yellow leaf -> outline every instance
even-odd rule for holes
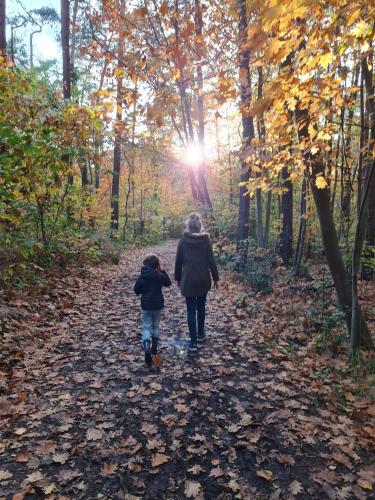
[[[368,481],[362,479],[358,479],[357,482],[360,487],[367,490],[372,491],[373,489],[372,483]]]
[[[332,60],[333,57],[331,53],[329,51],[321,56],[319,60],[319,64],[325,69],[327,69],[329,64]]]
[[[296,172],[292,172],[289,177],[291,182],[293,182],[297,179],[298,179],[299,176],[298,175]]]
[[[317,132],[313,125],[311,124],[309,124],[308,128],[308,132],[310,136],[311,139],[315,139],[314,138],[317,134]]]
[[[327,187],[327,183],[324,177],[322,176],[317,176],[315,182],[317,188],[320,189],[325,189]]]
[[[176,81],[177,80],[180,78],[181,74],[180,70],[177,68],[172,68],[171,72],[172,74],[172,79]]]
[[[369,28],[369,25],[367,24],[362,20],[358,22],[351,31],[352,34],[357,38],[361,38],[365,36]]]
[[[327,141],[331,139],[331,135],[330,134],[326,132],[320,131],[318,134],[317,139],[321,140],[325,140]]]

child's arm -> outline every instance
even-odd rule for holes
[[[142,279],[143,278],[139,277],[136,282],[134,286],[134,292],[137,294],[135,295],[139,295],[143,292]]]
[[[162,279],[162,285],[166,287],[172,286],[171,285],[171,281],[166,271],[164,270],[160,270],[161,275]]]

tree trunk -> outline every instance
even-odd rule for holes
[[[320,225],[322,237],[327,263],[329,267],[334,284],[336,292],[338,304],[345,314],[349,335],[351,331],[351,319],[352,297],[348,277],[340,250],[336,228],[331,208],[329,187],[322,189],[317,188],[316,183],[316,179],[318,175],[324,175],[324,165],[321,157],[311,155],[307,152],[305,157],[309,181],[315,204]],[[305,140],[308,136],[309,117],[307,112],[297,108],[296,112],[298,136],[300,141]],[[359,337],[359,345],[368,345],[371,340],[367,326],[361,311],[358,306],[358,314],[360,326]]]
[[[346,134],[344,128],[344,118],[342,121],[342,133],[343,141],[342,145],[343,151],[343,155],[342,174],[343,178],[342,187],[343,191],[342,196],[342,203],[341,210],[342,216],[346,222],[345,230],[348,234],[350,226],[351,207],[352,189],[352,184],[353,184],[350,160],[351,160],[351,152],[352,134],[351,132],[354,115],[354,110],[357,97],[357,91],[353,95],[354,104],[349,107],[348,116],[348,122]],[[352,86],[355,87],[358,85],[359,72],[359,68],[357,68],[353,76]]]
[[[76,49],[75,51],[76,43],[76,23],[77,19],[78,7],[79,0],[74,0],[73,11],[72,27],[71,40],[70,58],[71,66],[71,73],[74,74],[75,55]]]
[[[267,190],[266,207],[265,217],[264,236],[264,244],[265,248],[267,248],[269,243],[270,227],[271,210],[272,204],[272,192],[270,189],[268,192]]]
[[[375,141],[375,92],[372,69],[369,68],[369,63],[366,58],[362,63],[362,68],[366,92],[366,101],[369,124],[369,133],[368,150],[364,159],[364,183],[368,177],[369,179],[369,164],[371,161],[372,151]],[[368,220],[366,234],[366,246],[375,248],[375,176],[373,176],[369,188]]]
[[[351,343],[352,354],[357,350],[359,346],[368,347],[372,347],[372,341],[369,333],[365,338],[361,337],[361,324],[363,321],[359,305],[358,290],[358,275],[360,267],[361,256],[366,233],[366,227],[368,212],[369,197],[370,187],[375,176],[375,160],[373,160],[369,173],[366,188],[363,196],[359,215],[356,228],[355,240],[352,259],[352,290]]]
[[[262,216],[263,210],[262,205],[262,194],[260,189],[256,189],[256,204],[257,226],[257,246],[261,248],[265,247],[264,246],[263,229],[263,223]]]
[[[173,24],[176,48],[175,53],[175,66],[179,73],[179,77],[177,80],[177,84],[179,92],[183,125],[187,144],[194,144],[194,132],[191,115],[191,105],[188,100],[188,97],[186,93],[186,81],[184,75],[184,70],[180,45],[180,35],[178,22],[179,18],[179,0],[174,0],[174,9]],[[200,191],[200,187],[196,180],[195,173],[192,166],[188,166],[188,172],[193,200],[202,200],[202,196]]]
[[[289,177],[288,167],[283,167],[281,174],[283,188],[287,190],[281,195],[282,224],[282,228],[280,236],[280,254],[283,260],[285,266],[288,266],[293,254],[293,187]]]
[[[6,59],[6,45],[7,47],[6,40],[6,0],[0,0],[0,57],[2,57]]]
[[[70,19],[69,0],[61,0],[61,34],[63,66],[63,95],[64,99],[71,99],[71,75],[70,54],[69,45],[70,23]]]
[[[257,247],[264,247],[263,213],[262,193],[260,189],[256,189],[256,194],[257,218]],[[265,123],[263,113],[258,117],[257,124],[258,136],[260,144],[264,147],[265,137]],[[258,76],[258,91],[257,96],[259,100],[263,98],[263,70],[261,66],[257,66]],[[263,153],[262,148],[260,148],[260,159],[262,163]]]
[[[300,214],[300,219],[298,240],[297,242],[294,261],[294,273],[298,274],[300,266],[302,259],[303,253],[307,222],[305,217],[306,211],[306,189],[307,187],[306,176],[304,176],[301,189]]]
[[[118,232],[119,224],[119,189],[120,183],[121,161],[122,122],[123,95],[123,76],[122,72],[124,63],[124,51],[123,46],[124,42],[123,29],[119,28],[118,41],[117,66],[118,70],[117,75],[116,117],[113,163],[113,172],[111,196],[111,225],[112,235]],[[119,26],[124,24],[120,21],[125,13],[125,0],[120,0],[120,15]]]
[[[82,165],[80,169],[81,171],[81,180],[82,188],[85,188],[89,183],[88,169],[87,160],[88,159],[84,158],[82,160]]]
[[[240,61],[239,65],[240,77],[241,104],[242,126],[242,145],[245,149],[254,138],[254,126],[252,117],[249,116],[245,109],[250,105],[251,95],[251,80],[249,67],[250,55],[249,50],[243,47],[247,35],[246,31],[247,27],[246,0],[237,0],[237,4],[239,15],[239,25],[238,23],[240,42],[239,57]],[[244,158],[241,163],[241,172],[240,182],[246,184],[240,186],[239,197],[239,204],[237,228],[237,251],[243,246],[243,242],[248,239],[249,231],[249,220],[250,198],[246,193],[247,189],[246,183],[249,181],[249,168],[247,163]]]
[[[196,44],[196,50],[198,59],[197,68],[197,103],[198,125],[198,143],[202,151],[205,152],[204,136],[205,132],[204,117],[203,87],[204,83],[203,78],[202,63],[203,51],[202,49],[203,39],[202,35],[203,31],[202,6],[200,0],[195,0],[195,30],[197,43]],[[206,161],[203,153],[202,157],[202,160],[198,166],[198,180],[202,199],[200,200],[206,208],[212,211],[212,205],[207,186]]]
[[[34,58],[33,39],[34,35],[38,33],[42,32],[42,26],[39,26],[39,28],[30,33],[29,41],[30,47],[30,59],[29,63],[30,65],[30,69],[33,69],[34,63]]]

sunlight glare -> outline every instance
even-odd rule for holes
[[[187,163],[193,166],[197,166],[198,165],[203,161],[204,157],[204,153],[200,145],[194,144],[190,144],[185,150],[184,154],[186,163]]]

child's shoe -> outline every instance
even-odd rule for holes
[[[197,352],[198,349],[197,344],[198,343],[194,343],[191,341],[189,341],[187,345],[187,349],[191,352]]]
[[[145,361],[146,365],[150,367],[152,364],[152,358],[150,350],[150,342],[151,341],[147,340],[143,342],[143,343],[145,355]]]
[[[156,368],[160,367],[161,363],[161,359],[160,355],[157,354],[152,356],[152,360],[153,366],[157,367]]]
[[[159,340],[158,337],[152,337],[152,342],[151,353],[153,356],[157,355],[158,341]]]

